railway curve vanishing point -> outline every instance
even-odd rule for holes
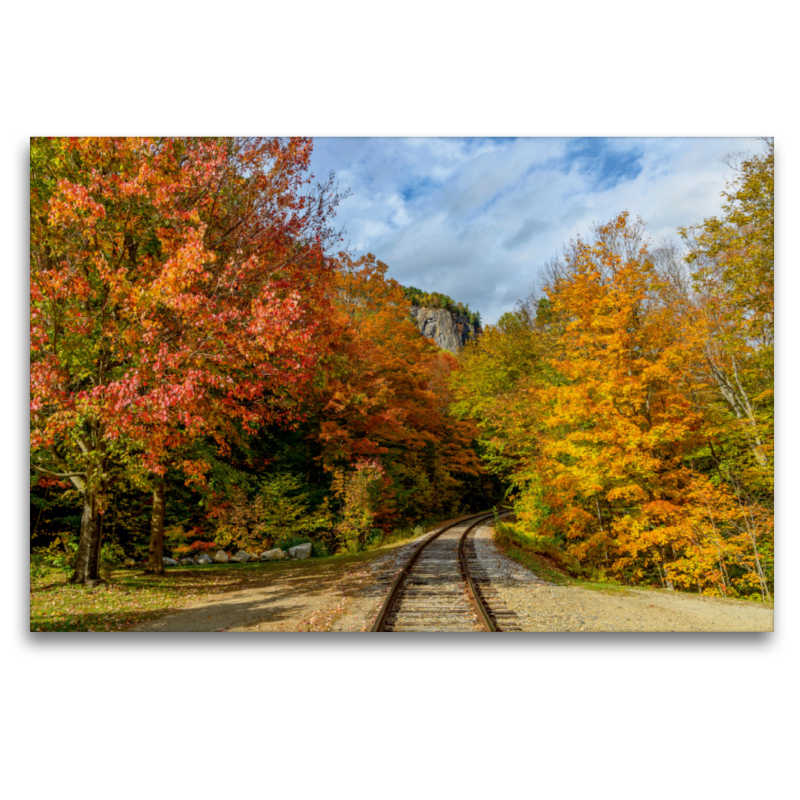
[[[470,532],[494,516],[492,511],[464,518],[440,529],[422,541],[397,575],[372,627],[371,632],[499,632],[497,617],[504,619],[503,630],[514,630],[512,615],[502,609],[492,609],[488,602],[493,596],[489,579],[485,572],[481,572],[468,538]]]

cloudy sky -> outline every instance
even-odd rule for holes
[[[316,138],[311,169],[319,180],[334,171],[340,188],[353,192],[340,206],[337,221],[346,228],[345,240],[356,256],[370,252],[389,265],[389,276],[427,291],[441,291],[481,312],[484,322],[493,323],[533,289],[539,267],[576,235],[588,235],[593,222],[605,223],[624,209],[643,218],[653,243],[676,237],[677,228],[720,213],[720,192],[735,173],[721,159],[729,153],[759,153],[763,147],[757,140],[736,138],[519,138],[515,139],[457,138]]]

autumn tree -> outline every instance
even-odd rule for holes
[[[436,513],[459,504],[465,478],[478,476],[482,470],[474,447],[475,430],[470,423],[460,422],[448,414],[447,381],[442,378],[458,365],[454,358],[420,336],[408,313],[402,286],[385,277],[387,266],[370,254],[356,260],[340,253],[334,316],[330,321],[328,355],[323,359],[317,380],[314,410],[309,414],[316,428],[312,435],[318,447],[320,460],[330,472],[353,470],[360,461],[378,460],[387,475],[382,502],[375,512],[377,522],[384,526],[393,520]]]
[[[304,139],[33,139],[31,145],[31,433],[32,467],[44,474],[72,481],[84,498],[75,582],[96,581],[103,515],[109,486],[123,473],[150,479],[154,492],[152,568],[161,570],[158,543],[163,537],[163,476],[169,466],[181,468],[189,480],[201,481],[209,465],[191,449],[194,442],[211,441],[223,453],[231,436],[252,430],[266,419],[289,419],[318,357],[313,340],[315,312],[325,301],[330,264],[322,250],[331,233],[329,218],[336,199],[304,192],[311,143]]]
[[[690,266],[692,283],[684,292],[687,326],[691,330],[709,389],[698,399],[715,418],[729,452],[716,454],[729,478],[767,498],[773,492],[774,302],[774,144],[767,139],[764,154],[743,161],[735,178],[724,192],[723,217],[705,219],[704,224],[680,230],[690,249],[686,260]]]
[[[476,419],[494,466],[511,479],[519,525],[535,536],[555,543],[589,569],[598,569],[631,582],[658,580],[665,586],[769,597],[771,537],[769,512],[741,502],[736,487],[695,469],[696,455],[719,440],[720,432],[697,399],[708,387],[707,375],[699,368],[698,332],[674,279],[654,265],[643,236],[643,223],[623,215],[594,229],[592,240],[572,242],[560,263],[551,265],[543,294],[524,303],[464,354],[464,369],[455,376],[456,410]]]
[[[452,374],[452,410],[458,417],[472,419],[479,430],[485,467],[506,481],[516,474],[521,462],[531,457],[536,448],[536,413],[532,402],[525,413],[520,413],[510,401],[512,397],[533,393],[547,381],[544,357],[547,346],[547,334],[535,317],[519,310],[504,314],[496,325],[488,326],[478,342],[470,342],[459,355],[462,368]]]

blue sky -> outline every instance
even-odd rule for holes
[[[493,323],[536,286],[539,267],[578,234],[588,235],[593,222],[604,223],[624,210],[642,217],[654,244],[677,236],[677,227],[697,223],[720,212],[725,182],[733,177],[733,170],[720,160],[729,153],[759,153],[763,145],[754,139],[727,138],[316,138],[311,169],[320,178],[334,170],[340,188],[353,192],[339,207],[338,222],[346,228],[345,241],[356,255],[372,252],[389,266],[389,276],[428,291],[441,291],[481,312],[485,322]]]

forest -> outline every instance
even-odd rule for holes
[[[474,420],[480,429],[485,465],[507,482],[517,518],[508,535],[522,547],[559,559],[578,575],[611,577],[628,585],[653,585],[720,596],[770,600],[774,589],[774,150],[769,140],[763,154],[738,164],[737,178],[724,190],[724,215],[678,231],[680,239],[653,248],[644,237],[644,222],[625,213],[570,243],[563,254],[545,263],[541,287],[486,330],[477,345],[467,347],[454,382],[460,418]]]
[[[232,548],[262,549],[311,541],[316,555],[356,551],[399,527],[495,502],[498,480],[484,470],[477,452],[475,423],[450,414],[449,375],[459,368],[455,358],[418,335],[400,284],[386,277],[387,266],[372,256],[328,255],[341,240],[332,222],[340,196],[332,179],[314,184],[307,168],[313,142],[306,139],[39,139],[31,142],[31,534],[34,561],[68,570],[74,583],[96,582],[100,568],[146,559],[149,572],[163,573],[163,557]]]
[[[163,575],[163,557],[241,547],[253,551],[311,541],[315,556],[356,552],[384,541],[400,528],[509,502],[516,513],[505,533],[520,546],[557,559],[578,576],[768,601],[774,591],[773,550],[774,220],[772,144],[738,167],[737,177],[724,191],[724,214],[678,232],[679,239],[652,247],[643,222],[624,213],[577,239],[542,268],[542,285],[455,357],[420,336],[408,312],[409,304],[450,310],[480,324],[480,314],[446,295],[399,285],[376,256],[337,252],[343,238],[334,221],[341,195],[332,176],[321,184],[309,172],[310,138],[32,138],[30,190],[31,262],[31,564],[58,567],[76,584],[92,584],[128,559]]]

